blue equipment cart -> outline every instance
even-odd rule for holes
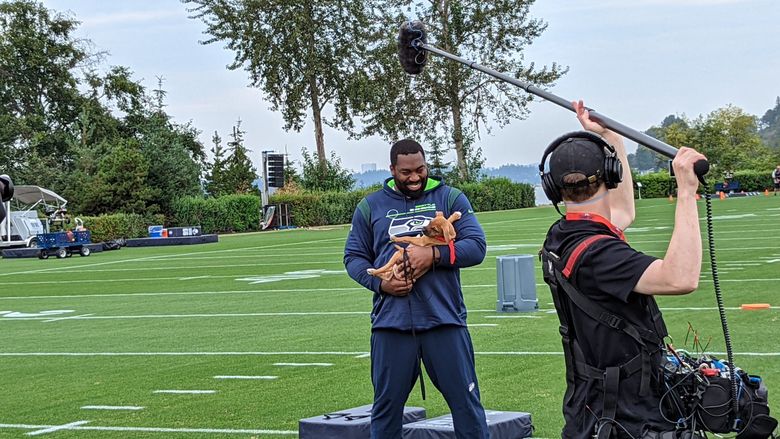
[[[70,232],[65,232],[45,233],[37,235],[38,245],[40,249],[38,257],[41,259],[47,259],[50,255],[55,255],[59,258],[71,257],[72,253],[77,252],[82,256],[89,256],[91,252],[87,244],[91,244],[91,235],[90,231],[80,231]]]

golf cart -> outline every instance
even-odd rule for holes
[[[58,223],[64,224],[68,222],[66,205],[67,201],[53,191],[37,186],[16,186],[14,196],[6,205],[7,217],[0,225],[0,248],[9,247],[37,247],[39,243],[38,235],[49,232],[50,225]],[[48,216],[48,220],[43,222],[39,219],[38,210],[42,211]]]

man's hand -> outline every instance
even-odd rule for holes
[[[394,276],[389,280],[382,280],[380,288],[382,292],[395,296],[405,296],[409,294],[413,286],[413,282],[412,279],[398,278]]]
[[[610,131],[599,122],[590,118],[589,112],[584,105],[583,99],[578,101],[572,101],[572,106],[576,113],[578,119],[584,129],[602,136],[602,137]]]
[[[700,160],[706,160],[705,156],[693,149],[682,146],[672,162],[678,187],[678,196],[686,196],[695,194],[699,185],[699,181],[693,169],[695,163]]]
[[[411,273],[413,278],[416,279],[426,272],[433,266],[436,252],[436,247],[423,247],[410,244],[405,248],[407,261],[406,265],[407,273]]]
[[[584,129],[597,134],[602,137],[611,145],[616,149],[616,152],[621,153],[624,149],[622,138],[618,135],[604,126],[601,122],[596,119],[591,119],[590,115],[584,104],[583,100],[572,101],[572,106],[576,113],[578,120]]]

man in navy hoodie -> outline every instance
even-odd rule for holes
[[[481,404],[475,368],[473,346],[466,324],[466,311],[460,283],[459,268],[481,264],[486,254],[485,236],[469,202],[462,192],[446,185],[438,177],[429,177],[423,148],[413,140],[405,139],[395,143],[390,152],[392,177],[386,180],[382,189],[367,196],[359,204],[353,216],[352,225],[346,244],[344,262],[350,277],[373,292],[371,362],[374,397],[371,422],[371,439],[397,439],[402,437],[402,417],[404,405],[421,371],[422,362],[432,383],[443,395],[451,410],[457,438],[489,438],[484,410]],[[367,269],[382,267],[396,251],[390,236],[418,236],[435,215],[436,211],[442,211],[445,217],[458,210],[463,215],[454,225],[457,235],[454,245],[429,247],[407,246],[407,278],[385,281],[367,274]]]

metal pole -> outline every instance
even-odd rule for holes
[[[521,88],[528,92],[560,106],[574,112],[570,101],[515,78],[480,65],[474,62],[449,53],[425,43],[419,43],[417,47],[455,61]],[[593,110],[588,108],[591,118],[602,122],[604,126],[621,135],[670,158],[675,158],[678,149],[659,140],[631,128]]]

